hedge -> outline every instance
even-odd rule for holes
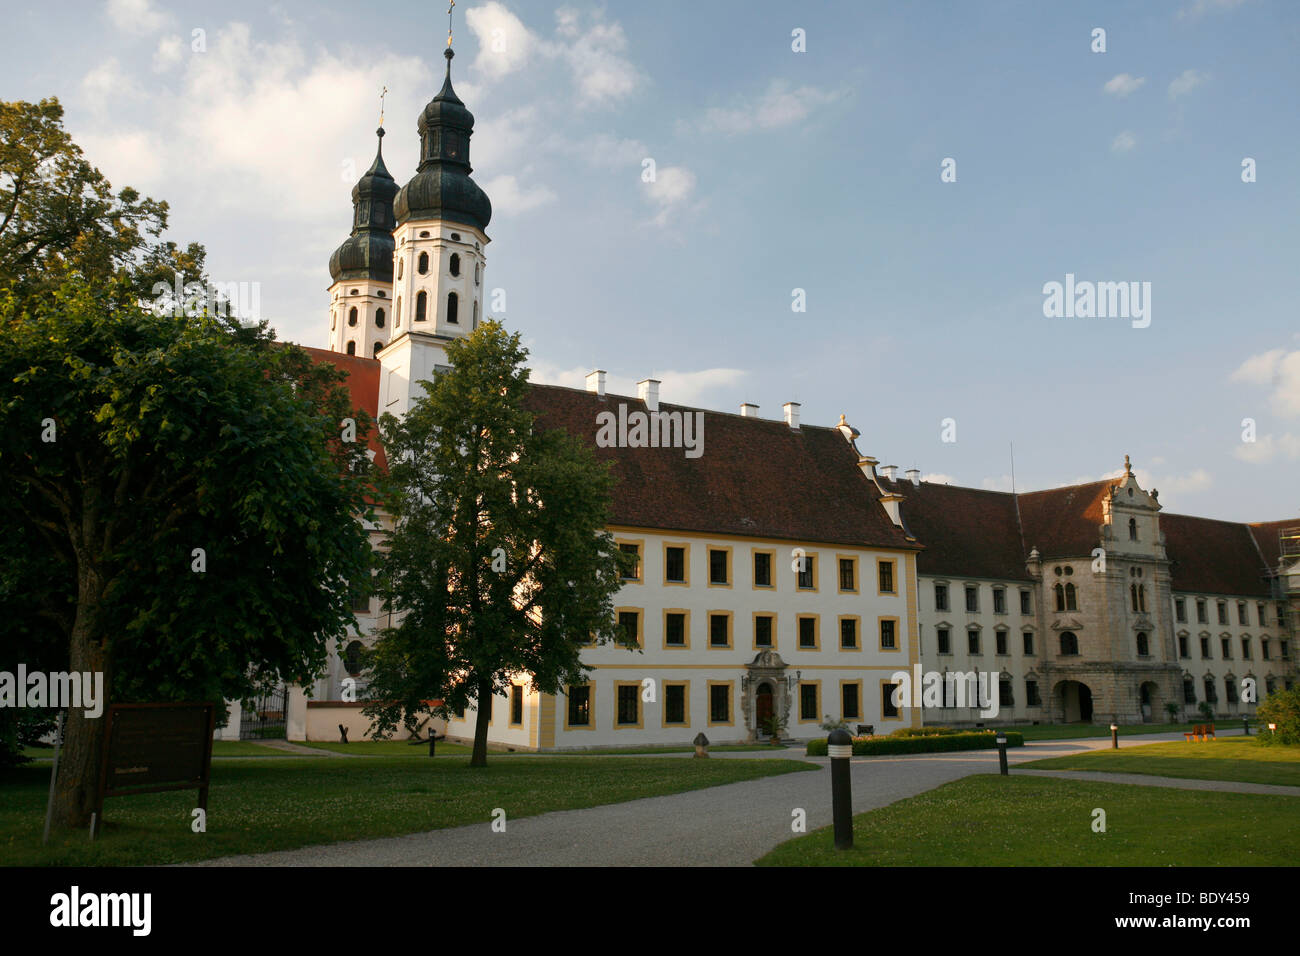
[[[996,733],[992,731],[960,732],[937,735],[906,737],[870,737],[854,738],[852,744],[854,756],[921,753],[990,749],[996,747]],[[806,755],[811,756],[827,756],[827,742],[824,737],[808,741]],[[1009,730],[1006,734],[1008,747],[1024,745],[1023,734]]]

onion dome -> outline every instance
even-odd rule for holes
[[[421,159],[415,175],[398,193],[393,207],[397,222],[440,219],[467,224],[484,232],[491,218],[491,204],[485,193],[470,177],[469,149],[474,117],[453,91],[450,76],[452,49],[445,50],[447,71],[442,90],[424,107],[417,124],[421,145]]]
[[[385,166],[382,157],[382,140],[384,129],[377,129],[379,144],[374,162],[353,188],[354,223],[350,237],[330,256],[329,268],[333,280],[369,279],[392,283],[394,242],[392,233],[395,227],[393,200],[399,188]]]

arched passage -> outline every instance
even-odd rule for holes
[[[1092,690],[1084,683],[1072,680],[1065,680],[1057,684],[1054,695],[1058,703],[1062,721],[1066,723],[1083,722],[1091,722],[1093,714]]]

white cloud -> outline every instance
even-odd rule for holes
[[[528,187],[521,186],[516,176],[507,174],[496,177],[482,185],[492,202],[494,214],[499,213],[508,215],[525,212],[554,201],[557,197],[553,190],[543,184],[539,184]]]
[[[1156,490],[1167,499],[1170,495],[1191,494],[1206,490],[1213,485],[1213,477],[1206,469],[1198,468],[1187,474],[1182,474],[1157,472],[1141,467],[1134,467],[1133,472],[1138,484],[1147,491]],[[1059,483],[1056,487],[1093,483],[1097,481],[1118,479],[1124,475],[1124,469],[1120,467],[1101,475],[1075,477],[1072,481]],[[1153,458],[1153,462],[1163,462],[1162,458]]]
[[[995,477],[987,477],[982,480],[981,487],[986,490],[999,491],[1010,491],[1012,488],[1012,478],[1010,474],[1005,474]]]
[[[1122,97],[1126,97],[1136,91],[1147,82],[1145,77],[1135,77],[1127,73],[1121,73],[1112,78],[1104,84],[1105,92]]]
[[[183,58],[185,47],[185,41],[180,36],[168,36],[160,39],[152,62],[153,72],[163,72],[178,64]]]
[[[105,12],[115,28],[124,32],[143,35],[161,30],[171,23],[173,18],[170,14],[156,10],[151,0],[108,0]]]
[[[743,381],[747,374],[744,370],[731,368],[711,368],[695,371],[651,370],[633,375],[614,373],[607,373],[606,390],[609,394],[631,396],[637,395],[637,383],[648,376],[661,382],[659,393],[660,401],[667,404],[701,406],[720,389],[734,390]],[[592,369],[580,367],[563,368],[542,360],[530,361],[530,381],[576,388],[585,388],[585,378]]]
[[[1291,460],[1300,459],[1300,437],[1289,433],[1284,433],[1276,438],[1271,434],[1257,437],[1256,442],[1240,442],[1232,454],[1238,459],[1251,464],[1267,464],[1279,456]]]
[[[598,133],[575,142],[566,139],[562,145],[571,143],[573,152],[591,165],[600,168],[617,169],[623,167],[635,167],[639,170],[644,159],[651,157],[651,151],[646,144],[638,140],[621,138],[605,133]]]
[[[1272,388],[1270,404],[1276,414],[1287,417],[1300,417],[1300,350],[1287,352],[1283,349],[1276,349],[1247,358],[1229,377],[1230,381]]]
[[[538,46],[538,41],[517,16],[496,0],[492,0],[486,4],[469,9],[466,14],[466,23],[479,42],[479,50],[473,66],[491,79],[499,79],[524,67]]]
[[[679,205],[689,199],[696,185],[696,177],[690,170],[683,167],[658,167],[655,181],[643,184],[651,202],[660,207],[652,222],[658,225],[665,225]]]
[[[1117,135],[1111,145],[1111,151],[1119,153],[1128,152],[1136,146],[1136,138],[1132,132],[1126,130]]]
[[[139,90],[133,79],[124,72],[117,58],[110,58],[103,61],[88,72],[81,81],[81,89],[88,102],[97,109],[103,109],[109,99],[136,96]]]
[[[1171,99],[1189,93],[1202,84],[1208,79],[1208,74],[1200,73],[1192,68],[1184,71],[1169,84],[1168,92]]]
[[[829,91],[806,85],[793,90],[787,80],[775,79],[759,98],[744,101],[729,109],[715,107],[707,109],[697,125],[703,130],[731,134],[738,134],[781,127],[803,121],[814,108],[833,102],[843,95],[841,91]]]
[[[576,17],[571,20],[561,19],[559,29],[571,31],[563,34],[570,41],[560,46],[579,89],[579,102],[586,105],[607,106],[623,99],[635,91],[644,78],[626,57],[627,39],[621,25],[598,22],[584,33],[577,27]]]
[[[942,473],[929,473],[921,476],[920,480],[924,482],[939,484],[954,484],[956,480],[953,476]]]

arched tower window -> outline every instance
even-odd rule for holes
[[[404,259],[399,257],[397,268],[397,279],[401,279],[403,275]]]
[[[450,275],[457,278],[460,274],[460,257],[458,253],[452,253],[449,262],[449,267]]]
[[[1144,632],[1138,632],[1136,638],[1137,652],[1139,656],[1149,656],[1149,644],[1148,635]]]
[[[335,310],[331,310],[331,332],[335,329],[337,321],[337,314]]]
[[[384,343],[377,340],[373,347],[373,357],[377,358],[379,354],[383,347]]]
[[[422,275],[427,274],[428,270],[428,264],[429,258],[427,252],[420,252],[418,259],[418,264],[417,269],[418,273]]]
[[[1072,611],[1077,610],[1076,591],[1074,584],[1070,583],[1065,586],[1065,598],[1066,610]]]
[[[449,292],[447,299],[447,322],[451,324],[458,324],[458,297],[456,292]]]
[[[1139,603],[1137,585],[1135,584],[1130,584],[1130,589],[1132,610],[1136,612],[1139,610]]]
[[[417,296],[414,322],[421,322],[426,321],[427,301],[427,293],[424,291],[420,291]]]
[[[1055,609],[1059,612],[1065,610],[1064,586],[1059,583],[1054,586],[1055,602]]]
[[[1065,631],[1060,634],[1060,654],[1063,656],[1077,656],[1079,652],[1077,636],[1073,632]]]
[[[1138,601],[1139,605],[1138,610],[1145,613],[1147,609],[1145,597],[1145,585],[1138,585]]]
[[[473,323],[472,328],[476,329],[479,317],[479,304],[477,300],[475,300],[473,306]]]
[[[356,307],[351,307],[349,311],[348,325],[355,327],[357,324],[358,311]]]
[[[481,268],[481,263],[475,262],[474,281],[476,286],[480,284]]]
[[[1135,518],[1130,518],[1128,522],[1129,532],[1129,539],[1132,541],[1138,541],[1137,523]]]
[[[376,310],[375,323],[377,328],[384,328],[386,318],[384,309],[381,308]]]
[[[401,322],[401,318],[402,300],[400,294],[396,301],[395,322],[395,326],[400,328]]]
[[[351,355],[355,355],[356,351],[356,342],[351,340],[347,342],[346,350],[346,354]]]

